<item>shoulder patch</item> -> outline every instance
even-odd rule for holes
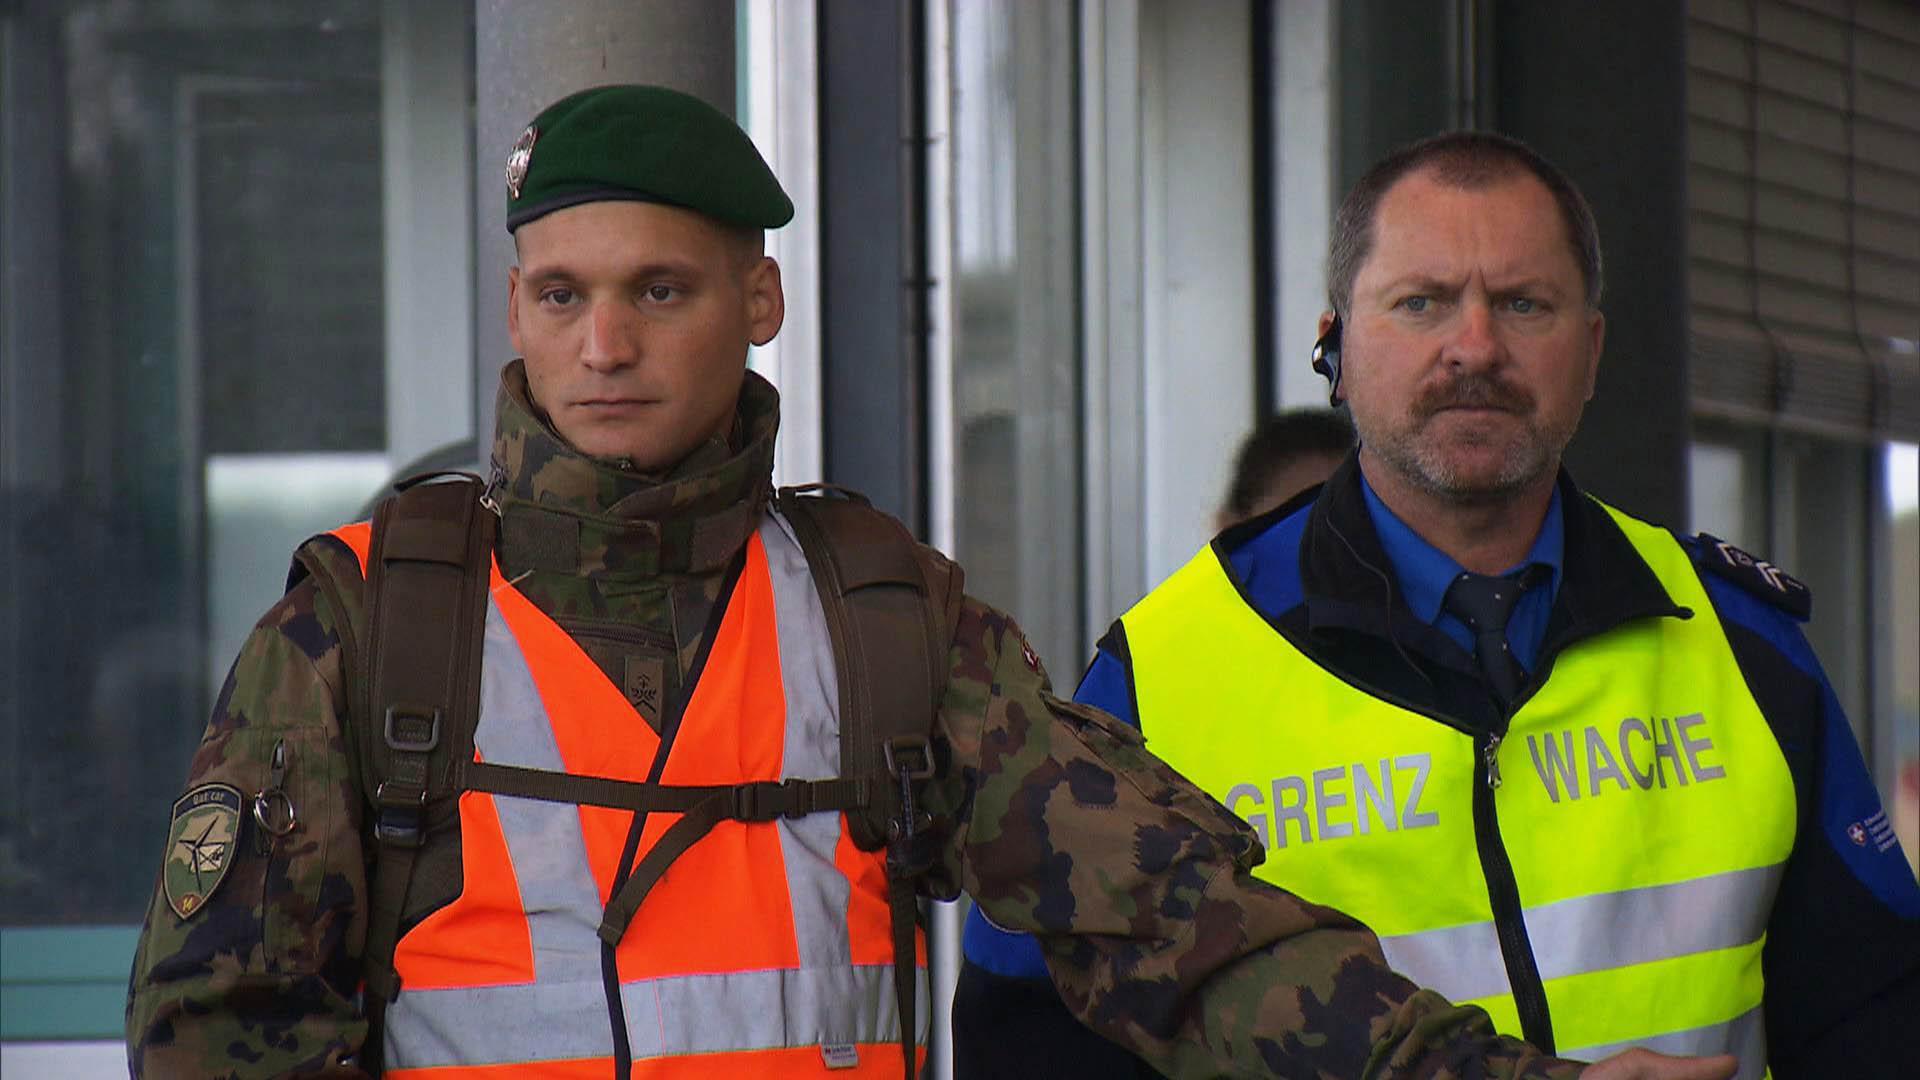
[[[170,908],[183,920],[198,912],[223,881],[234,860],[241,821],[242,796],[238,789],[225,783],[209,783],[190,790],[174,804],[162,875],[164,892]]]
[[[1721,577],[1731,580],[1753,595],[1787,612],[1799,621],[1806,622],[1811,616],[1811,593],[1806,585],[1770,563],[1710,534],[1702,533],[1686,545],[1692,550],[1696,562]]]

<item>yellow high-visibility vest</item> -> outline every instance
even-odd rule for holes
[[[1522,1035],[1475,829],[1476,761],[1491,748],[1493,812],[1544,989],[1559,1054],[1591,1060],[1636,1044],[1676,1053],[1737,1053],[1746,1077],[1764,1072],[1761,951],[1780,873],[1795,836],[1796,796],[1785,759],[1733,656],[1722,627],[1684,549],[1665,531],[1606,508],[1675,602],[1694,616],[1640,619],[1574,644],[1555,658],[1549,679],[1517,712],[1498,741],[1377,698],[1320,667],[1247,605],[1216,550],[1204,550],[1122,618],[1140,715],[1154,751],[1251,824],[1268,850],[1258,876],[1307,899],[1350,913],[1376,931],[1391,965],[1421,985],[1486,1009],[1502,1034]]]

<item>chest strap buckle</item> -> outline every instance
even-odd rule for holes
[[[790,778],[779,782],[758,782],[739,785],[734,788],[734,819],[747,822],[765,822],[779,817],[796,818],[806,816],[816,809],[812,782],[795,778]]]

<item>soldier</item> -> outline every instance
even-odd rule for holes
[[[1044,669],[1010,618],[959,593],[959,571],[876,513],[768,489],[779,402],[772,387],[744,370],[748,345],[772,339],[784,315],[779,267],[762,253],[762,231],[787,222],[793,207],[744,134],[720,113],[669,89],[618,85],[576,93],[539,114],[509,158],[507,213],[520,264],[509,272],[509,331],[521,357],[502,371],[490,482],[426,484],[298,550],[290,589],[257,625],[227,678],[176,811],[133,971],[126,1029],[132,1072],[143,1076],[418,1075],[489,1068],[569,1076],[912,1074],[927,1010],[910,896],[971,896],[997,923],[1038,934],[1059,982],[1084,1020],[1173,1075],[1567,1076],[1577,1068],[1492,1032],[1481,1010],[1455,1007],[1388,971],[1373,936],[1348,918],[1253,881],[1260,850],[1249,828],[1144,751],[1133,729],[1052,696]],[[871,632],[882,609],[936,646],[923,654]],[[918,657],[929,677],[914,685],[879,660]],[[886,725],[917,710],[921,730]]]
[[[1920,1076],[1920,1046],[1909,1030],[1920,1001],[1920,896],[1831,687],[1798,626],[1810,614],[1804,585],[1712,537],[1681,538],[1610,508],[1577,488],[1559,461],[1595,388],[1604,330],[1600,244],[1592,211],[1567,176],[1519,143],[1487,133],[1453,133],[1405,147],[1368,170],[1338,210],[1329,256],[1330,300],[1314,362],[1350,407],[1361,445],[1316,495],[1231,528],[1118,621],[1101,642],[1075,697],[1139,722],[1162,757],[1256,827],[1269,854],[1259,876],[1357,916],[1378,933],[1393,968],[1456,999],[1485,1005],[1499,1029],[1577,1059],[1638,1043],[1677,1053],[1738,1054],[1740,1077]],[[1011,946],[972,948],[955,1007],[958,1053],[995,1077],[1112,1077],[1131,1063],[1079,1066],[1111,1051],[1068,1020]]]

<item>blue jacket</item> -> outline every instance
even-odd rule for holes
[[[1739,665],[1782,747],[1799,797],[1798,840],[1783,874],[1764,954],[1767,1023],[1775,1078],[1828,1075],[1842,1061],[1849,1076],[1920,1075],[1920,1041],[1911,1035],[1912,1016],[1920,1016],[1920,887],[1902,853],[1835,694],[1781,593],[1705,539],[1686,540]],[[1360,471],[1352,459],[1323,487],[1215,539],[1251,605],[1314,659],[1353,683],[1473,721],[1491,705],[1469,650],[1412,612],[1369,510]],[[954,1010],[956,1061],[960,1077],[1044,1077],[1048,1080],[1156,1074],[1081,1026],[1060,1005],[1032,940],[1000,931],[974,913],[965,928],[963,972]],[[1550,656],[1564,646],[1670,601],[1617,528],[1562,475],[1558,500],[1564,559],[1533,678],[1551,671]],[[1124,630],[1117,621],[1101,642],[1075,696],[1145,729],[1178,717],[1141,718],[1135,702]]]

